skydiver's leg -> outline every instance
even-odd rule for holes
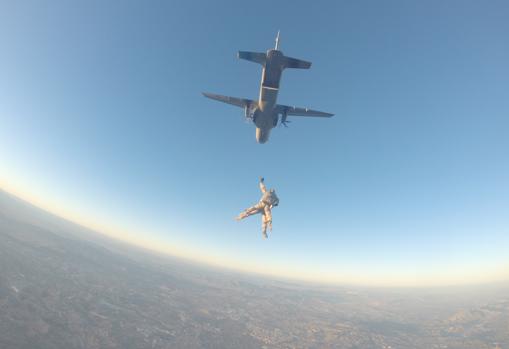
[[[260,204],[258,204],[248,208],[238,215],[236,219],[239,220],[241,220],[255,214],[259,213],[262,208],[261,206],[260,208]]]
[[[263,208],[262,221],[262,232],[265,238],[267,238],[267,226],[271,232],[272,230],[272,219],[270,207],[267,205],[266,204]]]
[[[268,226],[270,231],[272,231],[272,219],[271,210],[269,206],[267,204],[264,208],[264,220]]]
[[[265,219],[265,216],[262,216],[262,232],[263,236],[265,239],[268,238],[267,231],[266,233],[267,227],[267,223]]]
[[[236,220],[241,220],[248,217],[255,213],[251,213],[252,208],[248,208],[239,214],[236,218]]]

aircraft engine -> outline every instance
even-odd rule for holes
[[[256,108],[252,108],[252,107],[246,105],[244,108],[245,110],[245,117],[247,121],[254,121],[256,112]]]

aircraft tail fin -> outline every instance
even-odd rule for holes
[[[254,62],[260,64],[264,66],[266,62],[266,54],[261,52],[260,52],[239,51],[238,54],[238,58]]]

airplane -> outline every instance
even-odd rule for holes
[[[252,121],[256,127],[256,139],[258,143],[262,144],[267,142],[269,138],[271,129],[277,126],[278,122],[286,127],[288,122],[286,117],[291,116],[326,117],[332,117],[334,114],[303,108],[276,104],[278,94],[280,85],[280,81],[283,70],[287,68],[306,69],[310,68],[311,62],[301,60],[285,56],[279,49],[280,38],[278,30],[274,49],[269,49],[266,53],[260,52],[256,52],[238,51],[238,58],[257,63],[263,66],[262,75],[259,97],[258,101],[242,98],[232,97],[209,93],[203,93],[204,96],[212,99],[243,108],[245,112],[245,116],[248,121]]]

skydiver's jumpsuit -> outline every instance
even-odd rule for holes
[[[274,190],[267,191],[267,190],[262,180],[259,184],[261,191],[263,195],[259,202],[255,205],[247,209],[238,216],[237,219],[240,220],[252,215],[259,213],[263,214],[262,215],[262,232],[264,237],[268,237],[266,231],[268,226],[271,232],[272,230],[272,222],[271,207],[279,205],[279,200]]]

